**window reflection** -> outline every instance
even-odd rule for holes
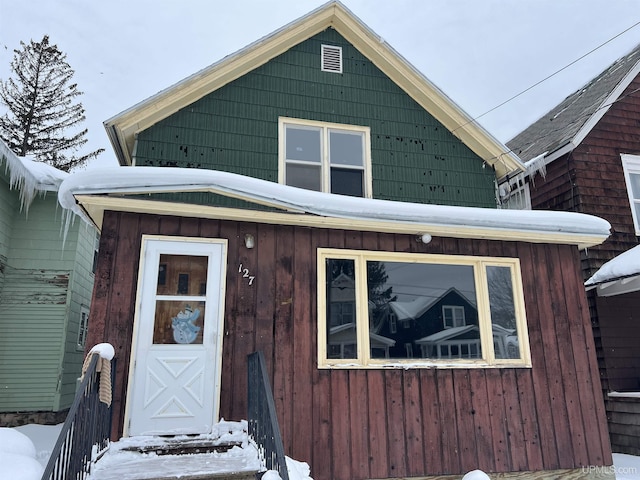
[[[155,307],[153,339],[153,344],[202,344],[207,280],[208,257],[204,256],[160,254]]]
[[[498,359],[515,359],[520,358],[516,319],[511,270],[509,267],[496,266],[487,266],[486,268],[492,325],[495,356]]]

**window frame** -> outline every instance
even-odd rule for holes
[[[636,210],[636,206],[640,207],[640,198],[634,198],[631,180],[631,175],[636,175],[640,176],[640,155],[621,154],[621,158],[627,193],[636,235],[640,235],[640,220],[638,212]]]
[[[519,258],[390,252],[325,248],[317,248],[317,262],[318,368],[324,369],[355,368],[373,369],[386,368],[531,368],[531,360],[520,263]],[[368,324],[369,320],[367,306],[367,261],[380,261],[473,266],[482,356],[481,358],[453,359],[415,358],[407,359],[371,359]],[[356,303],[355,307],[356,349],[356,358],[340,359],[327,358],[327,315],[326,263],[328,259],[347,260],[354,260],[355,293]],[[495,356],[487,273],[487,266],[510,267],[517,334],[520,351],[520,359],[500,359]]]
[[[321,173],[321,192],[330,193],[331,177],[331,161],[329,157],[329,131],[334,130],[363,134],[364,138],[363,155],[363,198],[372,198],[371,149],[370,127],[309,120],[286,117],[279,117],[278,132],[278,180],[280,184],[286,185],[286,167],[287,163],[286,154],[285,132],[287,124],[298,127],[321,130],[321,159],[320,163]],[[358,169],[338,164],[334,164],[337,168]]]
[[[88,333],[89,317],[90,311],[88,307],[81,305],[80,310],[80,316],[78,325],[78,329],[76,341],[76,350],[84,350]]]

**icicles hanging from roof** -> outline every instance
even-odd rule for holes
[[[539,155],[528,161],[524,163],[526,170],[526,175],[533,180],[536,173],[540,174],[544,179],[546,176],[546,165],[545,158],[548,152],[545,152]]]
[[[9,181],[11,189],[18,189],[21,203],[21,211],[27,211],[37,194],[43,194],[48,191],[56,192],[62,182],[68,175],[68,174],[42,162],[37,162],[28,158],[18,156],[12,151],[8,147],[4,142],[0,141],[0,160],[5,163],[5,172],[9,172]]]

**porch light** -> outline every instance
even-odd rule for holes
[[[246,248],[250,249],[254,248],[255,244],[255,239],[253,235],[251,234],[245,234],[244,240]]]

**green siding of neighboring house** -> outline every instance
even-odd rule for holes
[[[288,117],[371,127],[373,197],[382,199],[453,205],[496,207],[495,192],[495,174],[492,168],[485,167],[482,160],[428,113],[332,28],[305,41],[263,65],[186,107],[139,134],[135,154],[135,165],[175,166],[216,169],[278,182],[278,117]],[[324,43],[343,47],[343,75],[320,71],[320,46]]]
[[[0,224],[2,228],[0,250],[5,255],[4,280],[0,294],[0,412],[60,411],[70,406],[75,392],[76,379],[80,375],[84,352],[76,346],[81,304],[89,306],[93,284],[92,265],[95,230],[77,219],[70,228],[63,246],[62,212],[55,192],[38,195],[26,211],[20,211],[19,191],[8,189],[8,183],[3,176],[0,191],[0,197],[4,205],[12,205],[13,211],[3,208],[0,212]]]

